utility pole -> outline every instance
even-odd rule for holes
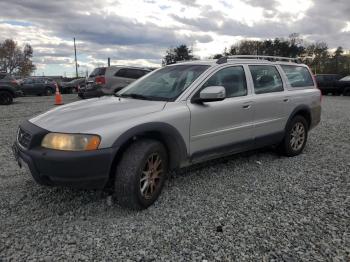
[[[108,67],[110,67],[110,57],[108,57]]]
[[[77,79],[78,77],[78,68],[77,59],[76,46],[75,37],[73,38],[74,40],[74,46],[75,60],[76,75]]]

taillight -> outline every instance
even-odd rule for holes
[[[103,76],[96,76],[95,78],[95,82],[96,84],[100,84],[101,85],[106,83],[105,77]]]
[[[320,93],[320,102],[322,102],[322,93],[318,86],[315,75],[313,74],[311,74],[312,78],[313,78],[313,82],[314,82],[316,88],[319,89]],[[309,71],[312,72],[310,68],[309,67]]]

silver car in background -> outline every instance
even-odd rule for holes
[[[122,66],[111,66],[109,67],[99,67],[94,69],[89,76],[86,83],[86,86],[78,91],[78,95],[82,98],[100,97],[100,96],[113,94],[119,91],[137,79],[138,79],[152,71],[145,68],[138,67]]]

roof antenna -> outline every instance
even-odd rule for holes
[[[228,63],[227,62],[227,56],[224,56],[220,58],[215,62],[218,64]]]

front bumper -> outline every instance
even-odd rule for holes
[[[30,171],[35,181],[42,185],[71,187],[89,189],[101,189],[105,187],[110,177],[110,172],[116,151],[115,148],[100,149],[93,151],[87,151],[79,152],[54,150],[41,147],[40,142],[47,131],[36,126],[28,121],[19,127],[26,130],[32,136],[30,144],[27,149],[21,146],[17,139],[13,145],[13,150],[15,157],[19,163],[24,162],[28,165]]]

